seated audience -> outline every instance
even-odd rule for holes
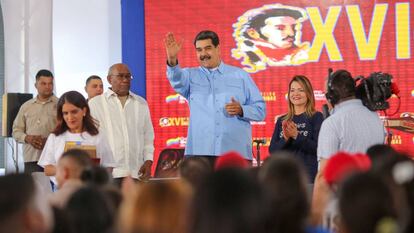
[[[357,173],[344,180],[344,181],[339,190],[339,207],[341,228],[341,232],[352,233],[370,233],[383,232],[394,233],[398,232],[397,227],[396,210],[393,204],[393,199],[391,190],[381,178],[370,173]]]
[[[393,156],[394,155],[398,153],[394,148],[389,145],[385,144],[377,144],[368,148],[366,153],[369,156],[372,163],[372,166],[375,167],[382,161],[383,161],[383,157]]]
[[[82,174],[81,175],[81,180],[86,183],[92,185],[103,186],[112,184],[113,180],[111,175],[108,171],[108,170],[102,167],[98,166],[93,166],[88,169],[84,170]]]
[[[345,178],[354,172],[367,171],[371,168],[371,162],[367,155],[363,154],[352,154],[344,152],[339,152],[334,154],[331,158],[327,160],[325,168],[323,174],[324,178],[329,186],[336,191],[337,185]]]
[[[338,233],[342,231],[340,231],[340,226],[338,204],[338,199],[337,195],[338,187],[343,180],[347,177],[355,173],[370,170],[371,162],[367,155],[363,154],[351,154],[344,152],[338,152],[329,159],[326,164],[325,168],[323,172],[324,178],[329,186],[331,192],[325,209],[323,215],[322,222],[322,226],[327,229],[334,233]]]
[[[13,174],[0,177],[0,185],[1,189],[0,194],[0,232],[5,233],[49,233],[52,227],[51,213],[46,203],[42,203],[33,180],[29,174]]]
[[[397,212],[401,231],[399,232],[408,233],[414,232],[414,163],[412,159],[409,155],[397,153],[391,156],[382,157],[377,166],[373,168],[373,173],[383,179],[390,188],[393,196],[393,203]]]
[[[61,208],[53,207],[52,206],[53,211],[54,221],[54,226],[51,232],[52,233],[74,233],[74,230],[72,229],[72,225],[69,223],[67,215],[65,210]]]
[[[238,152],[234,151],[230,151],[221,155],[221,156],[216,159],[214,168],[216,171],[218,170],[230,168],[245,168],[249,167],[249,162],[241,156]]]
[[[114,232],[115,213],[115,208],[105,194],[98,187],[92,186],[85,186],[74,193],[68,201],[65,209],[68,219],[68,221],[75,233],[110,233]]]
[[[50,203],[54,206],[59,208],[63,208],[70,197],[73,193],[83,186],[83,183],[81,179],[81,176],[83,172],[93,166],[92,162],[88,155],[85,151],[78,149],[72,149],[62,154],[62,155],[58,162],[56,169],[56,176],[58,191],[52,194],[49,199]]]
[[[122,195],[120,190],[115,184],[111,174],[108,170],[102,167],[98,166],[93,166],[88,169],[84,170],[81,176],[81,180],[86,184],[84,185],[90,185],[98,187],[110,201],[117,211],[122,201]]]
[[[300,233],[325,232],[320,229],[311,227],[308,224],[310,210],[310,206],[309,193],[307,189],[308,179],[306,171],[300,160],[296,159],[291,153],[285,152],[280,152],[273,155],[266,160],[262,168],[259,172],[259,179],[265,195],[266,207],[266,232],[291,233]]]
[[[119,232],[128,233],[187,233],[189,203],[192,197],[192,192],[190,186],[186,183],[177,179],[176,181],[160,181],[145,183],[140,186],[136,185],[134,192],[130,192],[125,198],[125,202],[121,205],[119,220]]]
[[[206,177],[196,191],[192,203],[190,215],[189,232],[194,233],[262,233],[264,220],[263,201],[262,191],[257,181],[252,178],[245,170],[233,168],[234,169],[223,169],[215,172]]]
[[[210,163],[206,158],[200,157],[186,157],[180,165],[179,168],[179,176],[183,179],[185,180],[195,188],[196,187],[204,180],[207,175],[213,172],[213,169]]]

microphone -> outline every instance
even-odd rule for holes
[[[253,140],[253,143],[260,144],[265,144],[266,143],[266,139],[262,138],[263,139],[257,139]]]
[[[261,166],[261,162],[262,162],[260,158],[260,144],[264,144],[266,143],[266,139],[264,138],[260,138],[262,139],[257,139],[253,140],[253,143],[256,143],[256,148],[257,152],[256,156],[257,166],[259,167]]]

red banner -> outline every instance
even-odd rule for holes
[[[171,32],[185,41],[179,56],[179,62],[182,67],[198,66],[193,40],[196,34],[202,30],[213,30],[219,34],[222,58],[225,63],[240,67],[249,72],[262,93],[267,105],[267,115],[265,121],[253,123],[253,138],[266,138],[269,144],[276,117],[287,112],[287,90],[290,79],[295,75],[301,74],[306,76],[311,80],[315,93],[317,109],[321,111],[321,106],[326,102],[324,95],[328,68],[349,70],[355,76],[362,75],[367,76],[373,72],[381,71],[393,75],[393,81],[399,85],[401,100],[399,111],[394,117],[400,117],[401,114],[414,112],[414,63],[411,41],[413,21],[409,17],[414,13],[412,7],[413,1],[264,1],[241,0],[237,1],[201,1],[195,0],[187,1],[147,0],[145,5],[147,94],[156,136],[155,144],[157,156],[164,147],[185,147],[189,113],[186,101],[171,88],[166,76],[166,56],[163,41],[167,32]],[[258,17],[262,14],[287,14],[297,19],[293,46],[282,53],[272,51],[273,41],[264,39],[260,36],[261,26]],[[393,130],[392,144],[398,149],[414,154],[414,134]],[[395,112],[399,103],[397,97],[391,97],[389,113]],[[268,147],[264,145],[261,154],[266,156]],[[277,35],[267,36],[277,41]]]

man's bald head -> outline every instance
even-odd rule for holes
[[[114,91],[117,95],[121,96],[125,96],[129,94],[131,80],[132,76],[128,66],[122,63],[118,63],[113,65],[109,68],[107,79],[111,86],[112,91]]]

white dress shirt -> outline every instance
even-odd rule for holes
[[[105,132],[112,150],[118,166],[113,171],[113,178],[120,178],[130,175],[134,178],[138,178],[138,171],[145,161],[153,159],[154,145],[153,147],[154,136],[154,132],[147,101],[134,93],[130,92],[124,106],[121,103],[116,94],[111,90],[107,90],[104,94],[95,97],[88,102],[93,117],[99,121],[99,130]]]
[[[329,159],[334,154],[339,151],[343,151],[351,153],[365,153],[368,148],[376,144],[383,144],[385,140],[385,132],[383,123],[376,112],[371,111],[363,105],[360,99],[351,99],[337,104],[334,108],[331,115],[325,120],[323,122],[319,133],[317,153],[318,159]]]

